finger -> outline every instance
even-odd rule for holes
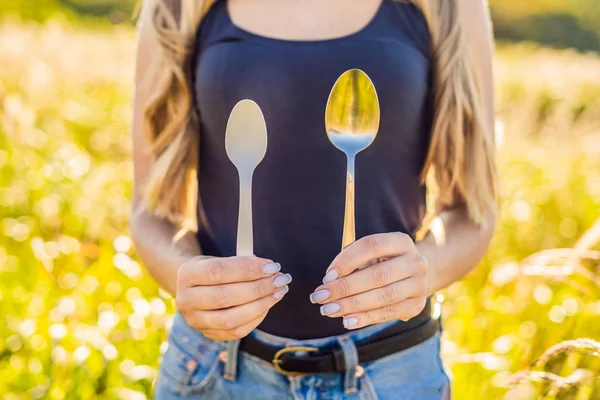
[[[257,318],[239,327],[229,330],[214,330],[208,329],[203,332],[204,335],[212,340],[221,341],[226,341],[238,339],[245,337],[253,330],[262,323],[268,313],[265,313]]]
[[[320,307],[321,315],[332,317],[338,317],[355,313],[378,309],[390,304],[398,303],[406,299],[420,295],[426,291],[426,280],[417,278],[408,278],[377,289],[372,290],[356,295],[344,298],[333,302],[329,302]]]
[[[274,263],[270,260],[254,257],[229,257],[229,258],[193,259],[181,266],[178,272],[178,280],[180,287],[207,286],[211,286],[229,283],[254,281],[277,273],[281,268],[280,264]]]
[[[386,261],[394,257],[381,257],[376,259],[368,261],[367,263],[357,269],[358,270],[360,270],[369,267],[378,263]]]
[[[426,297],[420,298],[409,298],[398,303],[389,305],[373,310],[351,314],[344,317],[343,324],[346,329],[358,329],[370,325],[397,319],[398,320],[407,321],[420,313],[426,305]]]
[[[427,265],[422,256],[416,253],[412,255],[405,255],[388,260],[357,271],[347,276],[335,280],[318,287],[310,297],[311,302],[320,304],[366,292],[374,289],[383,287],[394,282],[415,276],[421,276],[426,274],[427,270]]]
[[[194,327],[200,330],[206,329],[225,330],[233,329],[248,323],[264,313],[268,312],[271,307],[279,301],[289,291],[289,287],[285,286],[276,293],[242,305],[222,310],[202,311],[196,312],[192,317]]]
[[[215,310],[224,309],[245,304],[272,294],[287,285],[292,281],[291,275],[278,273],[274,276],[248,282],[234,283],[212,286],[198,286],[186,289],[179,292],[176,297],[176,305],[179,310]]]
[[[386,233],[372,235],[364,237],[356,241],[340,252],[330,265],[323,281],[325,283],[350,274],[357,269],[373,261],[383,258],[397,256],[404,254],[414,247],[412,239],[406,234],[398,232]]]

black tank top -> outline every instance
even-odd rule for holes
[[[329,264],[340,251],[345,203],[345,155],[334,147],[327,138],[324,125],[325,108],[329,93],[337,78],[347,69],[360,68],[370,76],[378,93],[381,111],[380,129],[374,143],[356,158],[356,238],[372,234],[399,231],[414,235],[422,220],[425,210],[425,187],[419,182],[430,137],[430,83],[429,34],[424,17],[418,8],[409,2],[384,0],[373,19],[360,31],[340,38],[314,41],[291,41],[263,37],[238,28],[231,21],[225,0],[214,3],[198,31],[194,75],[195,99],[201,121],[199,170],[198,177],[200,197],[207,224],[201,224],[197,236],[204,254],[216,256],[235,256],[239,189],[237,172],[225,152],[225,132],[229,113],[239,100],[247,98],[257,101],[264,114],[268,131],[268,147],[266,155],[254,174],[253,198],[255,255],[281,262],[283,272],[293,275],[289,293],[270,312],[259,328],[272,334],[298,339],[319,338],[343,333],[342,320],[321,316],[318,306],[310,303],[309,296],[321,281]]]

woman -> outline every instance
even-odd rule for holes
[[[492,138],[493,114],[491,66],[492,38],[484,0],[251,0],[147,0],[140,17],[134,133],[135,189],[131,228],[139,255],[155,280],[175,296],[177,310],[156,386],[156,398],[259,399],[442,399],[450,384],[440,361],[440,323],[432,317],[429,296],[463,277],[483,257],[493,232],[497,197]],[[371,77],[378,92],[381,109],[381,124],[375,143],[357,158],[356,215],[358,240],[339,252],[344,202],[344,156],[329,143],[324,130],[324,114],[328,93],[339,75],[350,68],[361,68]],[[269,134],[269,148],[253,179],[255,257],[235,257],[238,187],[236,171],[223,149],[226,121],[234,105],[243,98],[255,99],[264,112]],[[426,173],[435,172],[437,193],[429,214],[438,215],[444,223],[446,240],[440,243],[430,234],[415,243],[416,231],[424,225]]]

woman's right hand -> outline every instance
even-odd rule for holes
[[[281,266],[269,260],[253,257],[210,258],[199,256],[191,259],[183,264],[178,271],[176,302],[176,307],[186,319],[189,325],[200,331],[208,338],[217,341],[227,341],[245,337],[263,321],[271,307],[279,301],[288,292],[291,275],[279,273]]]

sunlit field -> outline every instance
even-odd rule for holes
[[[150,397],[173,306],[171,298],[152,282],[136,259],[126,228],[132,177],[130,127],[133,80],[134,34],[131,29],[72,28],[52,21],[44,26],[4,23],[0,27],[0,311],[0,392],[4,399],[144,399]],[[546,50],[524,45],[500,46],[496,63],[498,103],[497,142],[503,194],[501,223],[487,259],[471,276],[444,292],[444,359],[453,373],[455,399],[600,399],[600,328],[600,80],[600,56]]]

